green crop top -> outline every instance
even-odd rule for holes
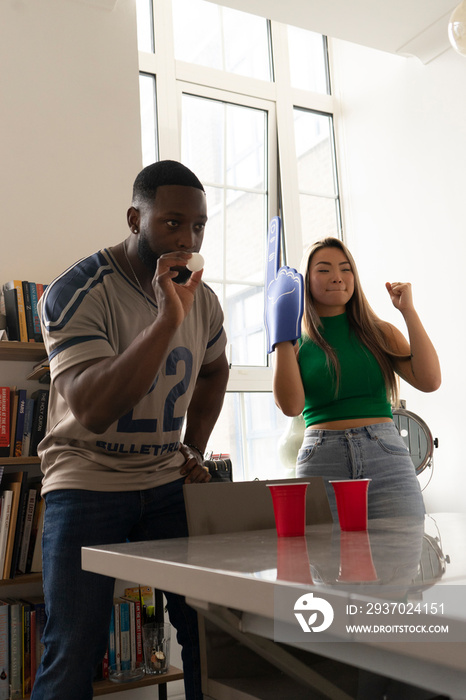
[[[372,417],[392,417],[391,407],[387,395],[383,374],[375,357],[358,339],[350,327],[346,313],[337,316],[320,318],[323,325],[321,329],[322,335],[335,350],[340,363],[340,382],[338,394],[335,398],[335,382],[333,366],[328,367],[324,351],[308,338],[300,338],[298,360],[305,393],[305,406],[303,411],[306,427],[319,423],[337,420]]]

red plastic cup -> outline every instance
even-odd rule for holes
[[[346,531],[367,530],[367,505],[368,499],[367,494],[369,483],[372,479],[356,479],[354,480],[342,480],[330,481],[335,491],[336,501],[339,520],[341,530]]]
[[[279,484],[267,484],[270,490],[272,497],[277,533],[278,537],[286,537],[303,536],[305,531],[305,493],[309,482],[291,483],[284,482]]]

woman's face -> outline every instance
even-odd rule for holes
[[[333,316],[343,313],[346,305],[354,293],[354,276],[350,263],[341,248],[327,247],[319,250],[313,255],[309,265],[310,290],[315,308],[319,316]]]

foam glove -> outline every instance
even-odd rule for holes
[[[268,234],[265,291],[265,323],[267,338],[267,352],[271,353],[277,343],[287,341],[295,342],[301,335],[301,323],[304,305],[304,287],[302,275],[293,268],[286,266],[280,267],[281,221],[279,217],[275,217],[270,221]]]

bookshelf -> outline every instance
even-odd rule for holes
[[[166,683],[183,679],[183,671],[176,667],[170,666],[168,673],[158,676],[144,676],[141,680],[124,683],[116,683],[109,680],[99,681],[94,684],[94,696],[109,695],[123,691],[152,686],[159,686],[159,698],[166,698]],[[46,357],[45,345],[41,343],[31,343],[15,341],[0,341],[0,371],[3,362],[22,362],[37,363]],[[22,574],[13,579],[0,579],[0,598],[4,593],[6,588],[12,586],[16,590],[18,586],[24,586],[28,584],[41,585],[43,576],[39,573]],[[38,457],[16,457],[12,458],[2,458],[0,463],[5,466],[7,470],[13,470],[18,467],[29,465],[35,466],[39,471],[40,461]],[[30,377],[26,376],[26,380]]]

